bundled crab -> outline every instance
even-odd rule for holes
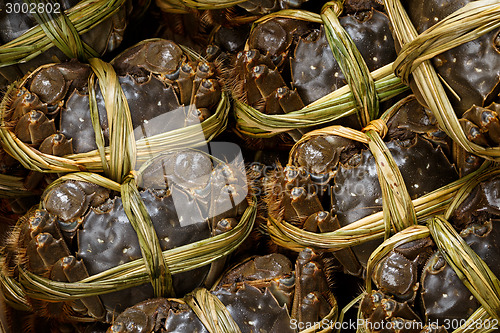
[[[402,4],[398,1],[391,0],[385,3],[393,24],[398,44],[403,46],[395,63],[395,73],[409,84],[421,104],[429,107],[439,120],[440,125],[457,144],[468,152],[487,159],[498,159],[498,132],[500,121],[497,110],[499,95],[499,66],[500,62],[499,45],[498,15],[500,8],[496,1],[471,1],[467,0],[450,3],[439,0],[430,1],[424,4],[405,0]]]
[[[2,143],[6,151],[17,159],[27,168],[38,171],[59,172],[85,170],[103,172],[114,154],[122,154],[127,141],[129,147],[134,141],[138,154],[137,159],[144,161],[152,151],[160,152],[164,149],[199,145],[212,138],[223,130],[229,105],[222,87],[219,69],[216,63],[204,61],[197,55],[168,40],[155,39],[142,42],[128,49],[114,59],[111,65],[94,58],[89,65],[73,61],[65,63],[42,66],[28,76],[15,88],[11,87],[3,100],[2,117],[4,126],[2,130]]]
[[[0,11],[0,25],[5,28],[0,31],[0,50],[1,68],[0,73],[5,83],[9,83],[20,78],[25,74],[44,64],[57,60],[62,61],[77,57],[82,60],[103,55],[116,49],[122,41],[132,8],[131,1],[110,1],[106,0],[94,2],[73,0],[60,3],[40,3],[35,1],[26,3],[22,1],[2,1],[1,5],[5,10]]]
[[[498,272],[497,258],[499,254],[499,221],[500,205],[498,168],[485,173],[482,178],[487,178],[463,196],[448,209],[447,215],[451,224],[441,217],[433,220],[429,225],[431,235],[434,240],[427,236],[430,232],[423,227],[418,234],[407,231],[408,237],[400,237],[395,241],[388,240],[385,244],[387,249],[379,249],[372,256],[370,264],[372,273],[370,277],[376,288],[371,290],[371,281],[367,280],[369,292],[363,297],[360,307],[361,315],[369,332],[379,332],[384,326],[387,332],[450,332],[460,329],[466,329],[484,332],[498,330],[498,321],[493,313],[498,292],[490,290],[491,285],[481,285],[480,278],[490,279],[495,283]]]
[[[10,234],[7,244],[2,250],[2,292],[13,306],[31,311],[38,316],[52,318],[65,322],[96,320],[109,322],[126,308],[154,296],[181,296],[199,286],[210,286],[218,277],[224,266],[225,256],[235,250],[250,234],[255,216],[255,202],[248,193],[245,171],[240,160],[228,164],[203,152],[186,150],[165,153],[150,160],[137,173],[136,178],[128,177],[121,185],[96,174],[72,174],[61,178],[48,188],[38,209],[34,209],[21,219]]]
[[[292,149],[288,165],[277,170],[267,185],[271,235],[279,245],[298,250],[302,246],[283,239],[280,228],[292,225],[310,233],[331,233],[342,227],[347,227],[379,211],[389,209],[387,205],[389,199],[385,194],[384,185],[401,194],[407,191],[408,199],[413,200],[448,184],[457,179],[457,172],[445,153],[449,152],[449,140],[437,127],[435,119],[429,111],[420,106],[414,97],[410,96],[397,103],[386,115],[385,121],[377,123],[386,129],[384,140],[385,149],[394,161],[382,160],[379,152],[370,144],[368,150],[366,145],[376,139],[372,136],[367,140],[367,135],[344,127],[336,126],[311,132],[305,135]],[[334,240],[321,244],[319,248],[330,249],[350,274],[361,275],[371,253],[382,241],[373,239],[373,233],[368,228],[365,232],[369,239],[362,241],[346,242],[357,246],[337,251],[342,247]],[[390,184],[384,184],[384,175],[389,172],[393,174],[400,172],[401,178],[393,177]],[[397,170],[386,169],[392,163]]]
[[[131,3],[126,1],[69,1],[54,3],[24,2],[16,1],[1,1],[0,24],[3,28],[0,33],[0,96],[4,94],[8,84],[19,79],[25,74],[48,62],[61,61],[76,57],[82,60],[92,57],[100,56],[115,50],[121,43],[130,17]],[[0,196],[7,197],[7,205],[19,206],[17,200],[22,197],[28,197],[39,194],[32,184],[38,183],[38,179],[26,179],[26,172],[12,156],[0,149],[0,182],[2,186]],[[14,207],[13,213],[19,213],[20,210]]]
[[[253,137],[269,137],[286,131],[297,140],[307,127],[328,124],[340,118],[350,116],[344,123],[355,128],[361,128],[378,115],[378,103],[395,96],[406,89],[396,80],[391,79],[390,65],[397,56],[390,29],[390,22],[378,1],[358,2],[347,1],[343,10],[330,4],[324,7],[321,16],[313,13],[300,11],[267,16],[259,20],[250,33],[245,50],[237,55],[233,65],[233,90],[238,130],[244,134]],[[355,116],[357,109],[363,108],[362,94],[372,94],[368,100],[373,102],[366,116],[364,111]],[[388,80],[383,88],[373,82],[378,79]],[[356,93],[349,95],[349,88]],[[376,73],[371,77],[370,72]]]
[[[236,332],[296,332],[317,323],[335,321],[337,313],[337,305],[334,297],[331,293],[320,257],[310,249],[306,249],[298,255],[294,271],[289,259],[283,255],[275,253],[263,256],[251,257],[231,268],[222,276],[212,291],[198,290],[182,299],[155,299],[144,302],[127,309],[118,317],[108,331],[113,333],[166,332],[207,332],[217,330]],[[209,304],[215,304],[215,310]]]

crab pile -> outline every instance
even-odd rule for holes
[[[498,330],[500,295],[497,260],[500,255],[500,43],[500,4],[492,0],[462,1],[350,0],[339,1],[277,0],[155,0],[113,0],[49,2],[0,2],[0,71],[0,332],[152,333],[161,332],[410,332],[414,333],[489,332]]]

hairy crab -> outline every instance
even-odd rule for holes
[[[377,174],[377,166],[371,152],[359,142],[335,135],[326,134],[314,135],[299,143],[291,154],[289,164],[284,168],[278,169],[267,185],[269,214],[275,221],[286,221],[310,232],[330,232],[359,220],[382,209],[382,193]],[[408,97],[398,104],[395,115],[387,122],[388,132],[384,139],[387,147],[400,171],[412,200],[451,182],[457,178],[457,173],[445,154],[448,146],[446,136],[437,127],[435,119],[429,111],[421,107],[413,97]],[[361,266],[365,266],[372,251],[380,244],[380,240],[372,240],[353,247],[355,258],[348,248],[341,257],[339,252],[334,253],[350,274],[360,275],[362,271]]]
[[[440,251],[435,250],[434,243],[429,237],[401,244],[387,254],[376,264],[371,277],[377,288],[365,295],[360,307],[363,318],[367,320],[370,327],[383,326],[387,323],[398,321],[413,327],[415,332],[423,332],[431,326],[437,332],[451,332],[463,324],[481,304],[464,284]],[[460,235],[471,249],[485,262],[495,275],[499,274],[497,259],[500,254],[499,201],[498,185],[500,177],[496,176],[479,184],[452,214],[451,223],[460,230]],[[478,324],[470,323],[475,329],[484,324],[483,329],[494,328],[499,323],[485,321]],[[368,332],[378,332],[374,328]]]
[[[459,117],[468,109],[474,105],[481,107],[485,107],[493,102],[498,102],[498,97],[500,90],[500,32],[498,28],[481,36],[474,40],[461,45],[435,56],[432,60],[434,67],[459,98],[449,94],[454,109]],[[425,2],[411,1],[402,1],[408,14],[418,32],[421,33],[441,20],[472,1],[464,0],[450,2],[443,0],[434,0]],[[416,87],[412,87],[413,91],[418,95]]]
[[[136,139],[161,133],[205,120],[212,114],[221,96],[221,84],[218,78],[216,66],[212,63],[191,60],[176,43],[166,40],[152,40],[130,48],[115,59],[113,63],[130,110]],[[41,67],[30,76],[13,96],[7,96],[13,100],[9,106],[10,111],[4,117],[19,139],[45,153],[61,156],[66,154],[87,152],[97,148],[93,124],[89,110],[89,94],[88,79],[92,71],[90,66],[76,62],[64,63]],[[100,126],[107,143],[109,134],[105,103],[106,98],[96,91],[96,99],[99,112]],[[166,123],[160,127],[157,123],[160,118]]]
[[[211,293],[223,303],[232,318],[242,332],[296,332],[298,328],[318,322],[329,314],[336,306],[335,299],[329,289],[321,261],[311,249],[306,249],[298,255],[294,271],[289,259],[283,255],[275,253],[263,256],[252,257],[235,266],[222,276],[218,284]],[[131,307],[118,316],[108,332],[118,333],[149,332],[209,332],[188,305],[185,300],[153,299]]]
[[[143,245],[139,241],[126,208],[126,198],[108,189],[87,181],[66,180],[48,189],[44,196],[41,208],[32,211],[20,220],[10,235],[4,251],[3,274],[17,280],[22,270],[55,281],[76,282],[142,257]],[[191,243],[224,233],[235,228],[239,219],[248,206],[245,170],[240,165],[223,163],[201,152],[188,150],[168,153],[150,163],[140,174],[138,200],[142,201],[158,239],[162,251]],[[87,316],[102,321],[108,321],[127,307],[154,296],[151,284],[138,286],[96,296],[90,296],[79,299],[47,302],[29,296],[27,301],[33,311],[43,317],[59,318],[66,321],[77,320]],[[182,295],[216,278],[224,262],[223,258],[213,263],[172,276],[173,291],[178,295]]]
[[[236,80],[234,92],[236,97],[263,112],[270,114],[285,113],[296,110],[345,85],[345,79],[326,39],[323,26],[296,19],[276,17],[266,20],[256,26],[252,31],[248,40],[249,51],[239,53],[233,66]],[[339,18],[342,25],[353,39],[371,71],[392,62],[396,56],[392,37],[389,28],[389,21],[386,15],[371,8],[363,8],[357,12],[344,15]]]
[[[69,0],[56,3],[42,3],[39,4],[35,2],[26,3],[20,0],[7,1],[1,0],[0,6],[5,9],[0,12],[0,24],[3,28],[0,32],[0,44],[5,44],[19,37],[38,24],[38,18],[33,14],[46,14],[50,20],[54,16],[77,5],[82,1],[76,0]],[[116,49],[121,43],[131,10],[131,4],[124,0],[122,4],[114,14],[80,36],[83,42],[92,48],[97,54],[102,55],[110,52]],[[69,59],[62,51],[53,46],[33,59],[13,65],[1,68],[0,73],[8,82],[12,82],[18,79],[28,72],[33,70],[42,65],[51,62],[55,59],[62,61]],[[29,10],[22,9],[26,6]]]

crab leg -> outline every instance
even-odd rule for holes
[[[62,270],[69,282],[76,282],[81,280],[89,276],[89,275],[82,261],[77,259],[73,256],[68,256],[61,258]],[[98,296],[91,296],[80,299],[84,306],[88,309],[89,314],[93,317],[99,319],[103,319],[105,315],[105,310]]]

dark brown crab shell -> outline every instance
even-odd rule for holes
[[[108,329],[108,333],[119,333],[174,332],[178,333],[185,332],[197,332],[204,333],[208,331],[191,309],[187,305],[178,303],[174,300],[160,299],[146,301],[126,310],[116,318],[114,324]],[[252,286],[245,284],[236,291],[221,289],[212,293],[222,301],[235,321],[243,332],[257,331],[263,329],[269,332],[297,332],[290,328],[290,319],[286,307],[280,306],[274,297],[267,289],[263,292]]]
[[[116,58],[113,63],[130,109],[136,139],[154,135],[178,128],[201,122],[211,115],[220,99],[222,86],[217,68],[213,63],[190,61],[177,44],[166,40],[150,40],[127,50]],[[73,153],[87,152],[97,148],[89,110],[88,79],[92,71],[90,66],[73,61],[39,68],[28,80],[26,86],[21,88],[10,104],[10,112],[5,116],[23,142],[38,148],[43,141],[41,137],[48,137],[55,132],[49,122],[54,121],[56,132],[72,144]],[[106,144],[108,140],[108,125],[104,100],[97,80],[96,85],[96,100],[99,113],[99,118]]]
[[[498,99],[498,95],[500,91],[500,40],[499,36],[500,31],[496,29],[474,40],[435,56],[432,61],[436,70],[459,96],[460,101],[450,94],[450,100],[459,118],[471,105],[485,106]],[[436,0],[428,2],[408,1],[403,2],[411,19],[417,30],[420,33],[455,11],[466,5],[471,0],[462,0],[450,2],[445,0]],[[411,89],[417,94],[416,86]]]
[[[441,325],[445,324],[447,320],[468,318],[480,305],[479,301],[475,298],[466,286],[461,281],[454,271],[438,251],[429,260],[422,273],[422,289],[421,294],[423,307],[425,310],[425,317],[427,321],[437,322]],[[461,236],[476,254],[485,262],[495,275],[499,275],[498,263],[498,256],[500,256],[500,235],[499,220],[492,220],[479,224],[473,224],[461,231]]]
[[[419,282],[421,270],[433,252],[433,242],[429,238],[425,238],[403,244],[394,249],[379,262],[374,269],[372,278],[378,290],[385,294],[390,294],[397,302],[408,302],[412,305],[415,300],[420,284]]]
[[[248,40],[250,50],[258,49],[260,56],[266,55],[270,60],[254,61],[258,59],[253,57],[251,61],[246,61],[247,65],[245,69],[237,60],[235,64],[235,73],[239,74],[235,83],[235,96],[244,102],[264,113],[273,114],[285,113],[296,110],[345,85],[345,80],[333,55],[325,36],[323,27],[317,28],[317,24],[304,21],[286,18],[272,18],[257,25],[252,31]],[[345,15],[340,18],[341,23],[354,40],[361,53],[365,57],[369,70],[374,70],[393,61],[396,57],[393,40],[389,30],[389,21],[386,15],[375,10],[370,10],[354,15]],[[286,94],[292,94],[296,103],[283,105],[283,93],[277,89],[286,90]],[[245,75],[240,74],[242,70],[249,72]],[[248,59],[240,55],[238,59]],[[298,96],[294,97],[297,90]]]
[[[121,198],[108,190],[94,184],[78,181],[67,181],[50,190],[44,198],[45,209],[36,210],[20,221],[16,230],[11,234],[6,253],[7,257],[5,269],[12,275],[16,264],[22,265],[32,273],[63,282],[75,282],[122,264],[142,257],[137,236],[124,211]],[[149,165],[149,172],[143,174],[142,183],[149,186],[138,193],[150,217],[161,247],[165,250],[198,241],[230,230],[237,225],[237,219],[247,207],[244,172],[239,166],[219,165],[213,166],[210,157],[198,152],[189,151],[171,153]],[[90,316],[100,320],[110,321],[113,315],[136,303],[154,296],[153,290],[149,283],[145,285],[82,300],[83,306],[79,301],[46,303],[30,298],[34,308],[41,316],[56,317],[68,320],[67,315]],[[174,291],[180,295],[214,279],[222,267],[217,263],[186,272],[173,275]],[[167,165],[173,170],[161,169],[158,174],[156,164]],[[208,176],[201,175],[200,165],[204,166]],[[170,172],[171,177],[166,176],[164,172]],[[178,215],[178,211],[189,214]]]
[[[301,36],[307,34],[311,29],[318,25],[306,21],[289,18],[276,17],[264,21],[253,28],[248,38],[247,44],[249,49],[256,49],[265,54],[269,54],[274,64],[282,70],[289,71],[286,67],[290,65],[289,62],[297,43]]]
[[[98,54],[103,55],[116,49],[121,43],[128,20],[131,8],[130,3],[125,3],[117,12],[87,32],[81,35],[82,41],[91,46]],[[0,13],[0,24],[3,28],[0,32],[0,44],[4,44],[18,37],[37,24],[33,14],[22,11],[18,13],[9,14],[5,10]],[[8,82],[12,82],[18,79],[29,71],[31,71],[44,64],[52,62],[56,59],[63,61],[68,59],[66,55],[54,46],[28,62],[6,67],[0,69],[0,73]],[[60,10],[66,10],[78,4],[80,0],[68,0],[60,2]],[[19,5],[24,3],[21,1],[6,1],[2,0],[0,3],[1,8],[6,8],[6,4]]]
[[[305,104],[309,104],[346,84],[345,78],[337,62],[334,57],[326,38],[323,25],[321,27],[300,38],[294,51],[291,61],[292,85],[296,87]],[[389,27],[389,19],[385,14],[376,10],[366,10],[353,15],[346,15],[339,18],[340,23],[351,37],[354,43],[361,54],[371,72],[394,61],[397,55],[394,46],[394,42]]]
[[[318,302],[324,301],[319,299],[326,290],[326,280],[323,272],[317,269],[318,256],[311,249],[307,249],[300,254],[295,268],[296,278],[291,266],[291,262],[283,255],[275,253],[263,256],[252,257],[236,265],[223,275],[218,285],[211,293],[221,300],[242,332],[297,332],[291,321],[295,312],[297,321],[310,324],[321,320],[315,317],[319,314],[326,315]],[[191,310],[185,304],[179,303],[175,304],[175,300],[153,299],[134,306],[124,311],[115,321],[108,331],[114,333],[136,332],[135,327],[145,328],[142,332],[160,332],[162,327],[166,332],[206,332],[205,328]],[[291,305],[291,301],[300,302],[300,306]]]
[[[296,222],[301,226],[305,225],[313,212],[324,211],[336,219],[339,226],[345,226],[382,209],[382,201],[381,190],[377,174],[377,168],[372,154],[359,143],[334,136],[325,135],[310,138],[298,146],[291,158],[292,165],[284,169],[280,185],[284,193],[276,200],[281,200],[282,216],[286,221]],[[389,132],[385,140],[386,144],[401,172],[411,198],[415,199],[457,179],[456,171],[438,144],[447,141],[441,137],[433,142],[425,138],[438,131],[435,121],[415,100],[408,97],[388,123]],[[381,241],[373,240],[352,248],[362,265],[366,265],[369,255]],[[293,198],[300,188],[310,195],[308,200],[296,200],[294,205]],[[300,212],[296,208],[301,201],[308,210]]]
[[[332,202],[339,221],[342,226],[349,224],[382,209],[382,193],[378,179],[376,165],[372,154],[365,150],[355,155],[344,165],[340,164],[334,179]],[[418,136],[409,144],[396,140],[385,143],[401,172],[411,199],[415,199],[436,189],[448,184],[457,179],[457,174],[455,168],[449,161],[440,148],[436,148],[428,141]],[[353,249],[362,264],[365,265],[372,251],[379,245],[381,241],[370,241]]]
[[[127,262],[142,257],[137,237],[124,212],[120,198],[116,198],[112,201],[105,204],[107,211],[102,211],[93,209],[84,218],[82,229],[78,231],[78,257],[82,258],[90,275],[94,275],[106,270]],[[179,222],[171,196],[159,196],[150,190],[141,192],[141,197],[153,222],[162,249],[168,249],[195,242],[202,239],[210,237],[211,232],[208,224],[204,221],[186,221],[187,225],[182,226]],[[112,311],[121,312],[127,307],[154,296],[151,284],[143,286],[100,296],[105,307]],[[204,268],[174,275],[173,280],[174,289],[180,296],[193,289],[203,280],[208,272],[209,266]]]

